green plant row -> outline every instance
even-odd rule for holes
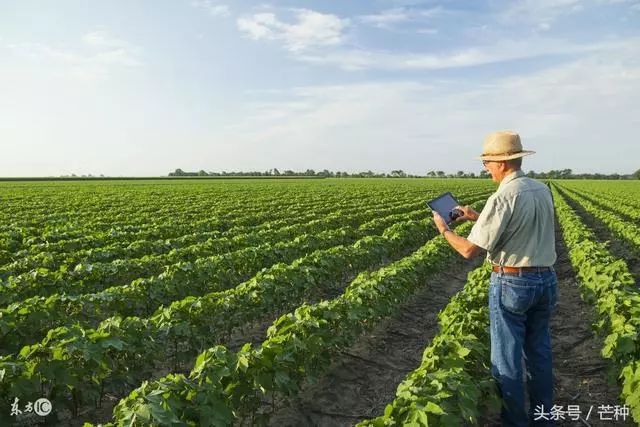
[[[226,215],[241,206],[258,213],[261,207],[268,209],[278,208],[284,200],[308,204],[336,198],[344,198],[345,194],[339,194],[326,188],[303,192],[281,186],[270,192],[255,186],[245,186],[239,191],[223,186],[192,186],[171,189],[163,185],[137,189],[112,187],[103,192],[94,192],[89,186],[81,185],[73,189],[58,186],[50,191],[30,192],[28,187],[17,188],[10,193],[22,196],[13,200],[3,199],[7,208],[0,211],[0,216],[3,222],[0,233],[14,228],[34,232],[30,234],[22,233],[25,238],[48,236],[52,242],[67,231],[107,231],[113,224],[146,228],[155,214],[160,221],[158,225],[176,218],[194,219],[203,218],[202,212],[217,212]],[[372,192],[354,191],[347,194],[349,199],[358,200],[373,196]],[[28,214],[23,214],[26,206],[30,208]],[[400,190],[399,194],[409,194]]]
[[[0,311],[0,354],[11,354],[26,344],[41,339],[47,331],[56,327],[77,323],[84,327],[95,327],[100,321],[112,316],[148,316],[158,307],[189,296],[227,289],[257,273],[261,269],[279,262],[290,262],[312,251],[354,241],[362,237],[379,233],[394,223],[424,217],[426,213],[424,209],[407,213],[399,213],[361,223],[357,229],[347,228],[335,234],[330,227],[341,223],[354,225],[367,218],[381,214],[382,211],[342,217],[338,214],[330,216],[323,220],[266,233],[254,239],[249,239],[247,246],[253,242],[257,245],[221,255],[197,259],[194,263],[178,263],[165,267],[165,272],[158,276],[135,280],[128,285],[111,287],[96,293],[88,293],[77,296],[54,294],[48,297],[36,296],[10,305]],[[285,238],[293,236],[292,240],[287,242]],[[304,231],[314,234],[298,234]],[[266,243],[258,245],[261,240]]]
[[[624,214],[634,220],[636,225],[640,225],[640,200],[636,200],[628,195],[620,195],[604,192],[595,193],[592,191],[579,191],[572,187],[564,186],[561,188],[570,190],[586,198],[591,202],[595,204],[613,211]]]
[[[201,230],[197,233],[191,233],[170,238],[161,234],[164,228],[171,227],[171,235],[193,226],[192,222],[180,224],[175,221],[167,221],[162,228],[154,227],[153,232],[162,236],[156,239],[149,239],[147,235],[140,239],[132,241],[125,237],[109,244],[102,234],[84,234],[80,239],[62,240],[55,243],[34,244],[14,254],[15,261],[0,268],[0,278],[4,280],[11,276],[37,269],[34,273],[47,273],[46,269],[55,274],[55,269],[72,270],[79,263],[105,262],[120,258],[137,258],[146,255],[162,254],[189,244],[200,243],[212,238],[217,238],[224,234],[238,234],[251,227],[269,227],[275,221],[290,222],[292,218],[300,222],[309,221],[341,208],[353,206],[353,202],[341,204],[336,199],[336,205],[327,207],[327,201],[319,201],[314,204],[269,207],[257,212],[253,209],[240,213],[217,210],[211,213],[212,220],[206,220],[213,227],[209,230]],[[360,204],[354,208],[367,205]]]
[[[63,269],[52,271],[40,269],[11,278],[0,288],[0,305],[5,305],[37,295],[41,297],[64,293],[72,295],[96,292],[111,286],[122,285],[136,279],[160,274],[168,266],[182,262],[192,262],[200,258],[237,250],[247,247],[290,239],[306,232],[316,232],[347,225],[355,225],[382,215],[406,212],[416,208],[416,204],[394,206],[383,209],[358,210],[347,213],[342,219],[338,212],[320,220],[308,218],[306,222],[291,226],[276,228],[269,227],[237,236],[223,236],[156,255],[146,255],[141,258],[126,258],[108,262],[82,263],[77,265],[71,270]]]
[[[70,188],[59,185],[49,191],[35,191],[27,185],[7,191],[0,187],[4,207],[0,212],[0,233],[19,229],[23,240],[44,238],[51,243],[73,235],[90,234],[124,226],[128,228],[141,230],[170,222],[178,217],[193,221],[204,217],[201,213],[218,212],[222,215],[231,214],[241,206],[245,212],[257,212],[276,209],[284,202],[293,202],[297,204],[313,204],[327,200],[350,199],[356,201],[386,199],[390,196],[404,198],[415,197],[415,192],[408,189],[372,191],[366,187],[335,192],[335,188],[306,186],[307,192],[289,184],[269,186],[244,185],[240,188],[216,184],[176,187],[172,190],[165,185],[155,185],[150,188],[138,188],[132,191],[133,186],[107,188],[105,192],[95,192],[88,184]]]
[[[26,237],[40,235],[56,235],[63,231],[81,229],[85,224],[96,229],[109,228],[111,224],[137,225],[146,226],[147,214],[158,214],[159,219],[167,220],[176,213],[176,206],[182,207],[187,211],[210,210],[222,205],[234,203],[247,203],[256,198],[266,202],[274,199],[265,194],[235,193],[230,198],[228,192],[223,189],[214,190],[212,186],[206,191],[167,191],[166,186],[157,186],[154,191],[149,192],[144,189],[133,191],[115,187],[99,192],[89,186],[82,185],[72,188],[62,185],[55,185],[45,191],[35,189],[31,186],[16,187],[9,191],[12,197],[5,193],[3,199],[8,208],[0,211],[0,220],[4,223],[0,228],[1,233],[9,223],[12,227],[28,230],[33,228],[36,233],[23,235]],[[175,206],[165,205],[169,198]],[[29,206],[29,212],[26,216],[23,209]],[[163,197],[157,197],[161,191]]]
[[[213,231],[205,231],[198,233],[190,233],[179,237],[171,238],[150,239],[146,238],[132,241],[128,239],[122,239],[99,247],[96,243],[90,244],[88,248],[78,248],[78,242],[73,240],[63,240],[54,244],[48,243],[33,244],[13,254],[15,261],[0,267],[0,277],[4,280],[9,277],[38,268],[45,268],[49,270],[54,270],[63,266],[67,269],[71,269],[80,262],[104,262],[119,258],[132,258],[150,254],[160,254],[175,248],[186,246],[182,241],[197,238],[201,242],[213,237],[218,237],[223,233],[215,226]],[[295,214],[301,215],[308,207],[296,207],[291,210],[285,208],[281,216],[279,210],[270,221],[290,217]],[[99,240],[103,237],[97,233],[82,236]],[[215,219],[227,219],[219,213],[214,213]],[[227,231],[229,232],[240,227],[235,226]],[[65,251],[66,247],[71,247],[72,251]],[[175,224],[175,220],[169,224]],[[223,224],[221,221],[216,224]],[[326,212],[331,212],[328,208]]]
[[[619,215],[615,213],[615,207],[611,208],[602,202],[595,202],[575,192],[562,188],[564,196],[583,207],[587,212],[606,225],[607,228],[617,237],[627,242],[631,247],[636,249],[636,252],[640,252],[640,227],[634,224],[624,220]]]
[[[115,423],[119,425],[177,425],[220,426],[246,423],[253,425],[266,422],[270,412],[263,402],[269,399],[275,407],[275,402],[296,395],[304,383],[316,379],[329,365],[339,350],[348,347],[364,331],[395,311],[403,300],[428,281],[429,276],[454,259],[453,251],[442,237],[437,237],[411,255],[377,271],[359,275],[338,298],[311,305],[304,305],[275,321],[268,331],[267,340],[255,349],[248,343],[236,354],[221,346],[210,348],[199,355],[189,376],[171,374],[159,380],[145,383],[120,402],[114,409]],[[462,227],[466,232],[468,224]]]
[[[0,249],[15,253],[20,250],[35,252],[46,251],[63,251],[81,248],[87,237],[101,240],[88,247],[125,241],[132,242],[143,239],[171,238],[195,232],[210,231],[219,219],[233,221],[238,215],[246,217],[274,214],[291,205],[308,206],[310,210],[347,201],[358,203],[375,202],[382,200],[410,200],[416,197],[411,191],[405,190],[391,192],[349,191],[345,194],[326,188],[309,192],[299,192],[295,188],[271,192],[249,187],[240,192],[222,189],[203,192],[167,192],[161,187],[158,192],[162,197],[137,190],[128,195],[126,191],[121,193],[116,188],[117,202],[105,198],[105,194],[74,194],[64,190],[35,196],[19,202],[7,203],[5,198],[0,213],[15,212],[18,218],[5,218],[0,224]],[[38,217],[35,208],[43,204],[48,214]],[[59,242],[76,239],[72,241],[56,246]]]
[[[291,241],[250,247],[221,255],[199,259],[193,263],[186,262],[172,265],[161,275],[135,280],[128,285],[111,287],[99,292],[78,295],[55,294],[48,297],[32,297],[10,305],[0,311],[0,347],[3,354],[13,353],[26,344],[42,339],[51,328],[77,323],[84,327],[93,327],[106,318],[117,315],[128,316],[148,316],[158,307],[186,297],[230,288],[269,266],[282,261],[292,261],[314,250],[352,242],[356,239],[356,231],[347,227],[314,234],[304,234]]]
[[[640,187],[637,182],[622,182],[614,183],[610,181],[603,181],[599,182],[595,181],[564,180],[560,182],[553,182],[556,184],[561,184],[563,188],[568,188],[582,193],[586,193],[595,198],[599,199],[604,198],[610,201],[617,202],[628,205],[632,209],[640,209]]]
[[[128,285],[112,287],[100,292],[77,295],[54,294],[48,297],[36,296],[8,306],[0,311],[0,345],[3,354],[12,353],[27,343],[41,339],[47,331],[56,327],[77,323],[84,327],[92,327],[110,316],[148,316],[158,307],[186,297],[224,290],[232,287],[256,274],[262,269],[280,262],[291,262],[313,251],[351,243],[362,237],[382,232],[385,228],[401,219],[407,220],[414,216],[424,216],[424,212],[417,211],[412,214],[397,214],[365,222],[358,228],[347,227],[331,228],[335,221],[328,221],[324,224],[313,224],[308,233],[298,234],[299,230],[295,231],[295,237],[281,236],[281,241],[268,242],[227,253],[198,259],[193,262],[180,262],[167,266],[164,273],[144,279],[136,279]],[[338,222],[345,223],[345,218],[335,217]]]
[[[412,221],[391,226],[382,236],[367,236],[351,246],[339,246],[313,253],[297,260],[291,265],[278,264],[233,289],[208,294],[201,297],[189,297],[160,310],[149,319],[115,317],[104,321],[95,329],[84,329],[78,326],[62,327],[51,330],[40,343],[24,347],[17,356],[0,357],[0,369],[4,370],[0,391],[1,402],[8,404],[12,396],[28,399],[44,393],[58,408],[70,408],[75,415],[80,405],[99,402],[104,392],[122,391],[150,376],[156,368],[153,364],[173,360],[176,366],[182,360],[192,360],[193,356],[203,349],[227,339],[234,328],[256,321],[271,313],[297,306],[301,301],[322,293],[322,289],[333,286],[342,277],[348,277],[370,266],[384,263],[387,259],[399,256],[409,248],[417,247],[435,232],[430,221],[425,220],[420,222]]]
[[[135,211],[120,205],[107,209],[107,214],[100,215],[94,212],[94,207],[85,203],[73,211],[73,215],[68,214],[73,207],[64,205],[59,206],[53,205],[47,208],[54,213],[48,216],[61,216],[59,221],[47,217],[41,218],[29,217],[29,224],[10,222],[10,229],[0,234],[10,233],[12,245],[10,249],[15,252],[19,250],[18,256],[34,255],[40,252],[66,252],[81,248],[92,247],[96,248],[111,243],[116,243],[124,241],[131,242],[142,239],[179,236],[186,233],[194,226],[201,230],[218,225],[216,220],[222,218],[229,220],[237,216],[238,207],[249,201],[248,196],[244,196],[217,203],[213,201],[173,199],[176,205],[168,207],[147,200],[150,206],[138,206]],[[263,196],[266,211],[256,207],[244,209],[242,216],[253,213],[268,212],[270,207],[281,206],[282,201],[271,201],[267,196]],[[21,204],[26,208],[18,209],[22,206],[12,207],[15,211],[24,213],[26,209],[32,210],[34,202]],[[189,212],[197,212],[204,209],[212,214],[204,218],[193,215]],[[103,205],[105,200],[95,200],[98,206]],[[321,204],[323,200],[319,199],[313,202]],[[177,212],[181,214],[176,219]],[[87,214],[94,216],[86,218]]]
[[[384,414],[376,418],[359,423],[358,426],[459,426],[478,423],[478,415],[486,413],[487,407],[500,405],[495,390],[495,386],[490,373],[490,350],[488,296],[490,269],[488,263],[469,273],[465,286],[438,315],[440,331],[425,350],[423,354],[421,365],[409,374],[398,387],[395,399],[385,409]]]
[[[597,324],[598,329],[606,336],[602,353],[603,357],[610,359],[619,370],[623,386],[623,398],[632,411],[634,420],[640,423],[640,395],[636,386],[640,381],[640,371],[636,368],[640,357],[640,295],[635,281],[631,274],[625,261],[614,257],[607,249],[605,244],[598,242],[593,232],[586,227],[556,188],[552,186],[557,214],[572,265],[578,278],[583,298],[597,308],[599,320]]]

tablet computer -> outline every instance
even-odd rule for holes
[[[449,224],[454,221],[457,217],[453,211],[455,207],[460,205],[456,199],[451,192],[447,192],[434,199],[427,202],[428,207],[433,211],[438,212],[440,216],[444,219],[447,224]]]

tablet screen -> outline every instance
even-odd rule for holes
[[[449,191],[436,198],[432,200],[427,202],[427,204],[431,210],[438,212],[443,219],[449,224],[453,221],[452,214],[452,210],[457,206],[459,206],[459,202],[455,198]]]

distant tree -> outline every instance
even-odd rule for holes
[[[437,176],[441,178],[445,176],[445,172],[443,171],[438,171],[436,172]]]
[[[465,177],[465,172],[461,170],[459,170],[458,172],[457,170],[456,176],[460,178]]]
[[[273,168],[273,175],[278,176],[280,176],[280,172],[277,168]]]
[[[430,177],[436,177],[436,172],[432,170],[430,170],[429,172],[428,170],[427,176]]]
[[[561,178],[567,179],[572,178],[572,170],[570,169],[564,169],[559,172]]]
[[[198,173],[198,176],[208,176],[208,173],[206,171],[202,170],[201,169]]]
[[[483,179],[490,178],[490,174],[485,170],[481,170],[479,174],[479,178]]]
[[[639,169],[635,171],[632,175],[635,179],[640,179],[640,169]]]
[[[408,175],[402,170],[392,170],[391,173],[391,177],[405,177]]]

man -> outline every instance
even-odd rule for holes
[[[520,168],[523,157],[535,152],[523,150],[519,135],[508,131],[491,133],[485,140],[481,160],[494,181],[499,184],[497,191],[489,197],[480,215],[470,207],[457,207],[465,214],[457,220],[476,221],[468,237],[464,238],[451,231],[441,216],[434,212],[435,225],[451,246],[465,258],[471,258],[486,250],[488,259],[493,265],[489,294],[492,374],[496,380],[503,402],[501,418],[503,426],[526,426],[540,416],[541,410],[548,414],[553,404],[552,355],[548,320],[556,302],[556,275],[552,267],[556,259],[554,228],[554,209],[551,194],[547,186],[525,176]],[[529,411],[526,410],[522,366],[523,356],[528,372]]]

